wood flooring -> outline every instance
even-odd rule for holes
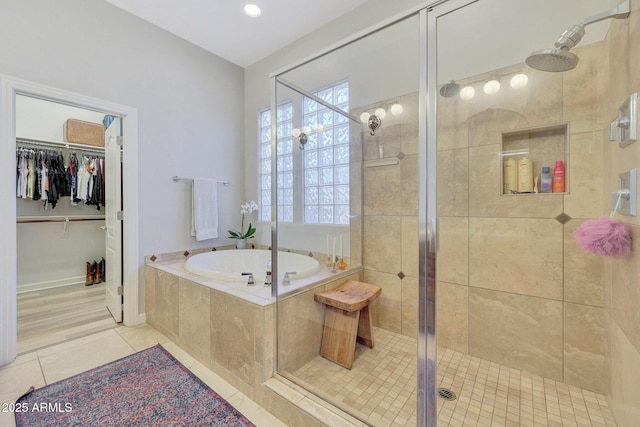
[[[24,353],[116,327],[117,324],[106,307],[105,283],[88,286],[78,284],[43,290],[22,293],[17,295],[17,346],[18,354]]]

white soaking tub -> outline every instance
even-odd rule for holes
[[[271,250],[248,249],[248,250],[230,250],[206,252],[192,256],[185,261],[185,269],[194,274],[224,282],[242,282],[247,283],[248,277],[245,273],[252,273],[257,283],[263,283],[271,260]],[[278,252],[278,269],[279,283],[282,282],[285,272],[296,272],[288,275],[292,280],[305,278],[313,275],[321,270],[320,264],[313,257],[287,252]]]

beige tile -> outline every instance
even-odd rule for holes
[[[380,286],[382,290],[381,294],[376,300],[373,305],[373,320],[375,325],[393,332],[401,333],[402,313],[402,293],[401,280],[397,275],[365,270],[364,275],[364,281],[374,285]]]
[[[179,277],[164,271],[157,271],[156,279],[155,294],[156,303],[155,314],[157,325],[161,330],[166,331],[174,336],[179,335]]]
[[[419,262],[418,243],[418,221],[417,216],[404,216],[401,218],[402,228],[402,271],[405,276],[414,277],[418,278],[418,266]]]
[[[469,118],[468,103],[458,97],[447,98],[441,97],[437,97],[437,137],[438,151],[453,150],[468,147],[469,133],[469,127],[468,120]]]
[[[211,290],[210,304],[211,308],[211,325],[220,325],[220,327],[210,327],[211,341],[211,359],[224,367],[244,382],[250,385],[254,383],[254,326],[255,312],[259,308],[252,304],[216,291]]]
[[[610,387],[610,392],[607,397],[607,401],[619,426],[635,425],[640,418],[640,407],[637,402],[640,402],[640,372],[637,368],[640,364],[640,354],[637,349],[633,347],[623,332],[612,322],[609,329],[611,347],[610,364],[608,362]]]
[[[603,129],[606,125],[604,120],[605,110],[602,100],[605,96],[605,85],[608,74],[604,66],[605,61],[604,54],[604,43],[600,42],[575,48],[574,52],[580,59],[578,66],[572,70],[562,74],[563,80],[563,111],[564,121],[570,122],[572,134]]]
[[[238,392],[226,400],[233,406],[258,427],[286,427],[286,424],[285,424],[252,400],[242,393]]]
[[[468,287],[439,281],[437,285],[437,333],[438,345],[465,353],[469,353],[469,326]]]
[[[94,368],[134,353],[133,349],[123,338],[117,335],[109,337],[100,340],[98,345],[94,342],[87,343],[73,348],[69,348],[55,353],[40,357],[40,364],[46,380],[48,384]]]
[[[493,144],[469,149],[469,216],[546,218],[554,218],[562,212],[562,195],[546,194],[502,195],[501,171],[502,165],[499,155],[501,148],[500,144]]]
[[[180,341],[199,359],[209,359],[211,345],[210,341],[211,337],[209,330],[211,328],[210,313],[210,294],[212,291],[207,287],[180,277],[179,282],[179,333]]]
[[[320,427],[320,422],[300,409],[294,404],[273,391],[271,389],[262,387],[262,405],[272,414],[276,415],[286,426],[301,426]]]
[[[401,280],[402,295],[401,293],[401,328],[403,335],[416,338],[418,331],[418,305],[419,297],[418,282],[417,278],[411,277],[406,277]]]
[[[514,218],[470,218],[469,229],[469,250],[470,254],[469,267],[470,286],[562,300],[563,226],[555,220]]]
[[[138,326],[132,327],[125,327],[117,329],[117,331],[124,340],[133,348],[137,351],[140,351],[149,348],[158,344],[166,344],[170,340],[154,328],[147,324]]]
[[[325,312],[325,306],[314,300],[314,293],[323,291],[323,289],[315,289],[285,300],[278,304],[278,366],[281,371],[293,372],[303,365],[307,363],[319,354],[322,336]]]
[[[88,344],[97,345],[104,340],[118,337],[118,334],[114,329],[109,330],[93,334],[80,338],[37,350],[36,354],[40,357],[46,356],[65,351],[70,351],[75,349],[84,347]]]
[[[438,189],[437,196],[438,215],[442,216],[467,216],[469,212],[469,150],[466,148],[462,149],[438,151],[437,182]]]
[[[366,160],[379,159],[379,145],[383,144],[383,158],[396,157],[401,151],[401,144],[402,126],[398,124],[389,123],[389,120],[383,120],[384,125],[377,130],[374,136],[371,136],[368,130],[363,132],[364,152],[364,159]]]
[[[602,131],[579,134],[571,134],[571,141],[570,160],[568,164],[568,171],[567,180],[570,193],[564,196],[564,212],[573,218],[598,218],[607,207],[603,206],[602,198],[597,196],[601,188],[604,175],[604,164],[602,156],[602,144],[607,142]]]
[[[239,391],[218,375],[213,372],[201,363],[196,361],[188,369],[193,373],[219,395],[224,399],[227,400],[233,395]]]
[[[401,121],[401,127],[402,131],[401,136],[401,150],[405,155],[418,154],[418,136],[419,114],[419,101],[417,92],[414,92],[404,95],[400,99],[400,103],[403,107],[403,112],[399,117]]]
[[[144,269],[145,279],[144,277],[145,295],[145,309],[146,321],[151,324],[156,324],[156,306],[157,308],[156,293],[157,273],[159,270],[149,265],[145,265]]]
[[[564,299],[565,301],[602,307],[604,306],[604,266],[605,260],[598,255],[586,253],[575,242],[573,238],[575,231],[584,221],[573,219],[564,225]]]
[[[468,218],[445,217],[440,217],[439,224],[439,249],[437,255],[437,276],[439,281],[467,285],[469,280],[469,222]]]
[[[363,241],[365,269],[375,270],[377,271],[396,274],[400,272],[402,267],[401,253],[402,247],[402,225],[400,216],[364,216],[364,235]]]
[[[536,297],[516,295],[510,293],[470,288],[469,293],[469,348],[472,355],[519,369],[524,369],[551,379],[562,380],[562,302]]]
[[[401,180],[401,164],[405,162],[404,158],[400,164],[387,166],[365,168],[363,174],[364,185],[363,194],[363,207],[365,215],[400,215],[402,211],[402,198],[403,194]]]
[[[401,175],[401,201],[402,207],[401,211],[402,215],[418,215],[418,196],[419,192],[418,183],[418,159],[417,155],[408,155],[400,161]]]
[[[610,315],[634,347],[640,351],[640,318],[640,286],[638,286],[638,279],[640,276],[640,251],[636,248],[632,253],[631,257],[623,259],[618,259],[610,261],[612,264],[612,298]],[[629,226],[632,233],[632,239],[634,243],[640,241],[640,226]]]
[[[183,349],[173,342],[169,342],[162,345],[170,354],[186,367],[190,369],[193,366],[199,363],[195,358],[190,355]]]
[[[604,309],[580,304],[564,303],[564,383],[593,391],[597,393],[606,393],[605,379],[606,318]]]
[[[4,368],[0,372],[0,402],[13,402],[28,390],[32,386],[38,388],[45,385],[45,380],[40,367],[39,361],[35,359],[31,360]]]

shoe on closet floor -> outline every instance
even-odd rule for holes
[[[100,283],[101,280],[98,279],[98,264],[95,260],[91,266],[91,270],[93,278],[93,280],[92,284],[96,284]]]
[[[96,266],[96,276],[94,282],[95,283],[101,283],[104,281],[103,276],[102,262],[98,263],[94,261],[94,265]]]
[[[90,262],[86,262],[86,277],[85,286],[89,286],[94,284],[94,281],[95,275],[93,272],[92,265]]]

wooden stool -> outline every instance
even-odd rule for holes
[[[314,294],[315,301],[326,305],[326,313],[320,355],[351,370],[353,363],[356,341],[373,348],[374,344],[373,339],[372,320],[370,315],[369,304],[375,300],[381,293],[381,287],[352,280],[333,290]]]

